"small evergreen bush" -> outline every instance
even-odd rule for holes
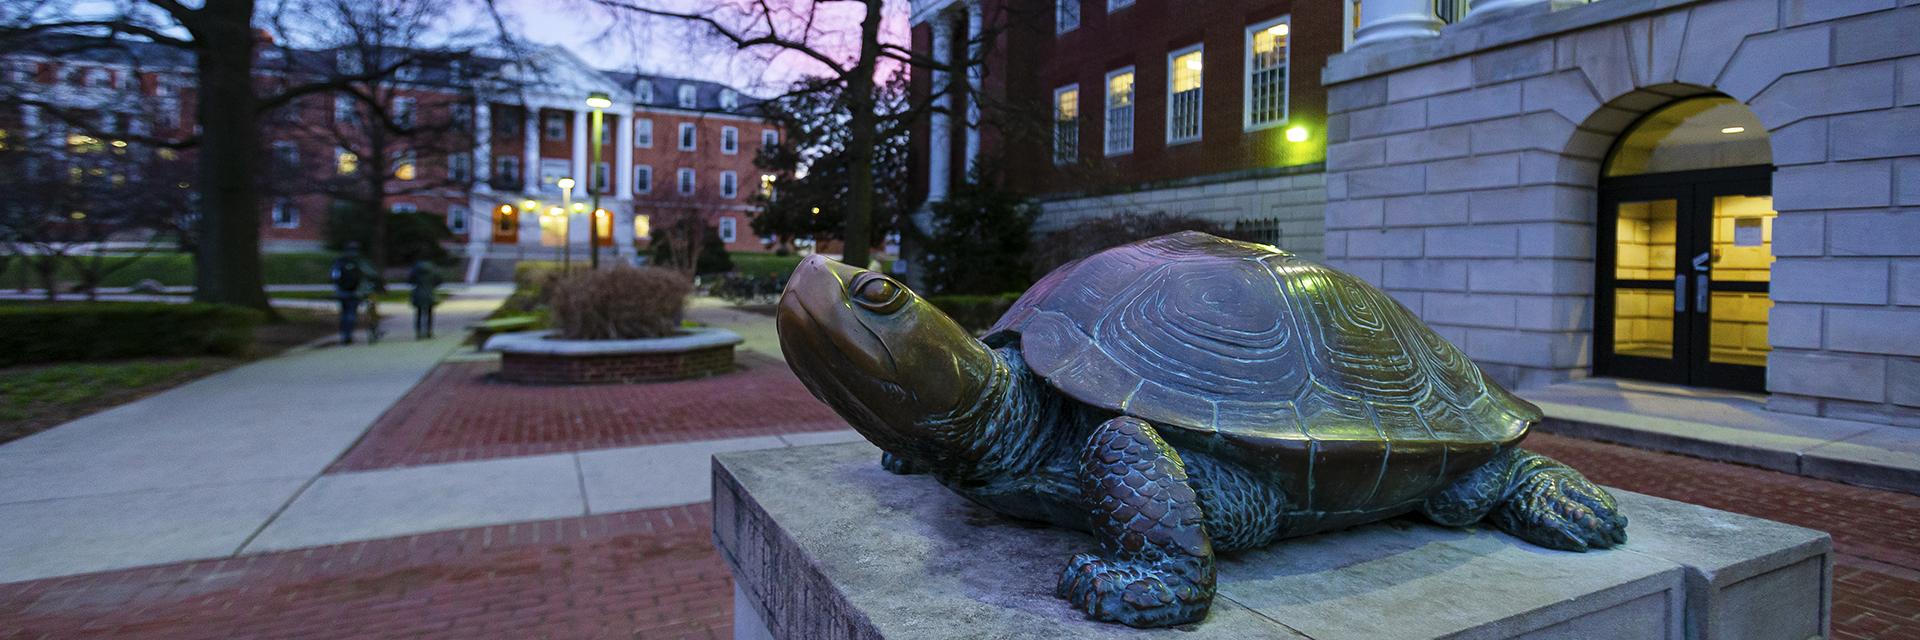
[[[124,303],[95,303],[0,305],[0,366],[125,358],[206,355],[236,356],[245,354],[252,345],[254,327],[265,319],[260,312],[239,307],[210,304]]]

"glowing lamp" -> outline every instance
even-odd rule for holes
[[[586,101],[587,106],[596,109],[603,109],[610,108],[613,104],[608,95],[603,92],[594,92],[589,95]]]
[[[1309,133],[1305,127],[1299,126],[1293,126],[1286,129],[1285,134],[1285,139],[1290,142],[1303,142],[1309,139]]]

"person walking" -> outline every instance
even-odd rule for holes
[[[423,259],[415,262],[408,275],[408,280],[411,285],[410,302],[414,310],[414,327],[416,339],[428,339],[432,338],[434,308],[437,304],[437,289],[443,282],[442,276],[431,262]]]
[[[359,242],[349,241],[344,246],[342,252],[333,263],[330,270],[330,278],[339,302],[339,329],[343,346],[353,344],[353,333],[358,323],[359,308],[362,302],[363,290],[369,284],[372,269],[361,256]]]

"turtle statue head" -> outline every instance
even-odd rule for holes
[[[814,255],[796,266],[777,308],[777,332],[788,363],[812,394],[832,407],[873,444],[894,455],[917,461],[950,449],[949,435],[940,429],[938,418],[966,411],[988,393],[987,385],[996,361],[993,353],[944,313],[891,277]]]

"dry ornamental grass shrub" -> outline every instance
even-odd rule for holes
[[[649,267],[638,268],[622,266],[611,270],[583,271],[565,275],[552,283],[547,293],[554,327],[560,338],[576,340],[607,340],[663,337],[675,333],[692,285],[684,275],[669,269]]]

